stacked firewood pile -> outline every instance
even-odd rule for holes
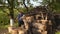
[[[47,29],[48,25],[50,25],[51,27],[52,23],[49,19],[48,21],[48,18],[47,13],[44,17],[42,12],[40,12],[40,13],[33,15],[29,15],[25,16],[25,21],[23,18],[26,28],[26,29],[28,32],[28,34],[47,34],[47,30],[50,28]]]
[[[33,11],[29,12],[29,14],[25,14],[25,16],[23,16],[24,25],[22,25],[22,27],[19,28],[19,29],[14,29],[14,30],[11,30],[11,29],[9,30],[10,33],[12,31],[13,32],[13,34],[47,34],[49,33],[52,34],[52,21],[48,19],[50,19],[47,12],[45,11],[45,9],[44,10],[41,8],[40,9],[42,9],[42,10],[39,10],[39,9],[38,10],[37,9],[35,9]],[[24,27],[25,26],[25,27]],[[11,31],[10,30],[11,30]]]

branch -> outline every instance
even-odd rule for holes
[[[11,2],[8,0],[7,0],[9,5],[11,5]]]
[[[23,0],[23,3],[27,10],[28,12],[28,8],[25,3],[25,0]]]

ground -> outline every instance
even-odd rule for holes
[[[8,34],[8,29],[0,29],[0,34]]]

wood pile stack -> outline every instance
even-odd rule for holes
[[[21,34],[47,34],[49,30],[48,26],[49,28],[50,24],[51,26],[52,24],[51,20],[48,20],[49,16],[48,18],[48,13],[45,13],[47,12],[42,10],[41,12],[39,9],[39,12],[34,12],[36,13],[32,12],[32,14],[30,11],[30,14],[26,14],[23,19],[25,28],[13,29],[12,28],[12,27],[7,28],[10,30],[8,31],[13,33],[14,34],[18,34],[16,33]],[[36,9],[36,11],[37,11],[37,10]]]

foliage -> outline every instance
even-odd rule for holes
[[[60,10],[60,1],[59,3],[60,0],[43,0],[42,5],[48,5],[52,10],[53,8],[53,12],[55,9],[58,13]]]
[[[3,10],[0,10],[0,28],[7,28],[9,25],[10,23],[9,20],[10,22],[9,17],[5,12],[4,14]],[[15,8],[14,10],[14,18],[16,18],[18,14],[18,12]],[[14,25],[17,26],[16,22],[15,21]],[[6,11],[7,11],[7,10],[6,9]]]
[[[0,25],[5,25],[9,24],[9,19],[7,15],[1,11],[0,12]]]
[[[54,34],[60,34],[60,31],[58,31]]]

